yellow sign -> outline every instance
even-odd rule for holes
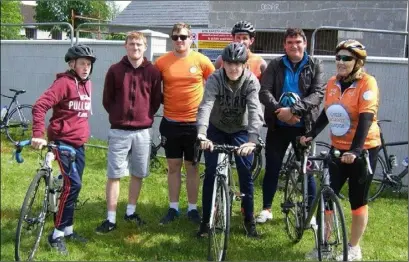
[[[197,49],[197,47],[195,43],[196,42],[192,42],[191,48],[193,49]]]
[[[229,44],[229,42],[215,41],[198,41],[198,45],[200,49],[224,49],[225,46]]]

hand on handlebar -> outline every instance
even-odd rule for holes
[[[256,148],[256,144],[252,142],[248,142],[243,144],[238,148],[237,153],[237,155],[242,156],[247,156],[253,153],[253,152]]]
[[[210,150],[208,151],[212,152],[214,147],[212,141],[208,140],[206,136],[202,134],[198,134],[197,138],[200,142],[200,149],[203,150]]]
[[[42,149],[43,146],[47,145],[47,141],[45,139],[41,138],[32,138],[31,141],[31,146],[36,149]]]
[[[300,139],[300,144],[304,146],[307,146],[307,143],[313,140],[313,139],[314,138],[310,137],[301,136]]]
[[[355,159],[356,159],[356,155],[350,152],[345,152],[341,157],[341,162],[345,163],[346,164],[350,164],[354,163]]]

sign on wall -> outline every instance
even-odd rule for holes
[[[226,29],[192,29],[192,36],[193,42],[191,46],[192,50],[197,51],[207,56],[213,62],[214,62],[226,45],[232,41],[232,37],[230,31]]]

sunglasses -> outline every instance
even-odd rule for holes
[[[340,61],[341,60],[345,62],[353,61],[356,58],[352,56],[342,55],[336,55],[335,57],[336,61]]]
[[[172,35],[171,38],[173,41],[177,41],[179,39],[183,41],[187,39],[188,37],[188,35]]]

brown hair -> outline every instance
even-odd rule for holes
[[[288,28],[285,33],[284,36],[284,42],[286,42],[286,39],[289,37],[294,37],[301,36],[305,42],[307,40],[306,36],[303,30],[299,28]]]
[[[190,25],[182,22],[180,22],[175,24],[174,25],[172,29],[171,34],[172,36],[174,32],[178,33],[184,28],[186,28],[188,32],[189,37],[191,34],[191,29]]]
[[[132,32],[128,32],[125,40],[125,44],[127,44],[128,40],[135,39],[140,40],[138,39],[142,39],[142,40],[146,47],[147,46],[147,42],[146,38],[143,33],[136,31],[130,31]]]

